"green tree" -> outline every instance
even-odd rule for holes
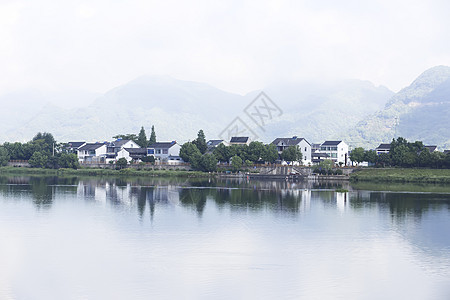
[[[267,144],[269,145],[265,145],[265,150],[262,157],[262,160],[269,163],[274,163],[278,158],[278,151],[275,145],[273,144]]]
[[[228,147],[221,143],[213,150],[213,153],[218,161],[221,162],[229,162],[231,155],[229,147]]]
[[[232,157],[231,161],[232,161],[231,163],[233,171],[237,172],[238,171],[242,168],[243,160],[238,156],[236,155]]]
[[[188,142],[184,144],[183,144],[180,149],[180,157],[186,162],[190,162],[195,164],[197,162],[193,162],[193,159],[197,157],[201,156],[201,153],[197,147],[192,142]]]
[[[33,154],[28,161],[28,162],[32,167],[43,168],[47,166],[48,158],[48,157],[46,154],[39,151],[38,151],[34,153]]]
[[[295,146],[291,146],[287,148],[282,152],[281,157],[284,161],[288,162],[301,161],[302,159],[302,154],[298,146],[297,145]]]
[[[202,154],[206,153],[207,147],[205,135],[203,131],[204,130],[199,130],[198,133],[197,138],[192,142],[198,149],[201,153]]]
[[[200,166],[200,170],[206,172],[212,172],[217,170],[217,160],[213,154],[206,154],[202,156],[201,157],[199,162]]]
[[[149,156],[145,156],[141,158],[141,161],[147,163],[154,163],[155,161],[155,157],[152,155],[147,155]]]
[[[127,166],[128,162],[125,158],[121,157],[123,158],[119,158],[116,163],[116,166],[120,169],[122,169]]]
[[[353,161],[359,163],[363,162],[365,159],[365,151],[362,147],[358,147],[354,149],[350,152],[350,159],[353,163]]]
[[[369,150],[364,152],[364,161],[375,164],[376,163],[378,158],[375,150]]]
[[[265,151],[265,146],[263,143],[255,141],[254,141],[250,143],[247,150],[247,160],[249,160],[255,163],[262,160],[263,155],[264,157]]]
[[[6,166],[9,160],[10,160],[10,156],[6,148],[4,147],[0,147],[0,166]]]
[[[138,135],[137,142],[136,142],[140,147],[145,148],[146,148],[148,143],[147,138],[144,127],[142,126]]]
[[[150,144],[156,143],[156,135],[154,126],[152,125],[150,138],[149,139],[149,145],[152,145]]]
[[[320,173],[325,174],[331,174],[334,166],[334,162],[331,160],[324,160],[319,163],[318,168],[320,172]]]
[[[58,164],[60,168],[68,168],[77,169],[80,167],[77,155],[72,153],[61,153],[59,157],[58,158]]]

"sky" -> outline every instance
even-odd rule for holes
[[[200,0],[186,1],[118,0],[60,1],[46,0],[0,0],[0,94],[22,89],[34,88],[46,91],[78,90],[102,93],[142,75],[166,75],[185,80],[205,82],[224,90],[241,94],[275,84],[308,80],[325,80],[349,78],[368,80],[396,91],[408,85],[425,70],[436,65],[450,65],[450,2],[443,0],[416,1],[412,0],[383,0],[361,1],[356,0],[270,1],[222,1]]]

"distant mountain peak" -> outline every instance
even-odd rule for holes
[[[393,104],[400,102],[407,104],[423,97],[430,93],[439,86],[443,83],[450,79],[450,67],[446,66],[440,65],[431,68],[425,71],[414,80],[409,86],[404,88],[391,98],[391,99],[387,104],[387,108]]]

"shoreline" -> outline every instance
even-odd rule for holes
[[[403,168],[365,168],[363,169],[356,170],[350,174],[350,182],[354,183],[359,182],[386,183],[450,183],[450,169],[437,169]]]

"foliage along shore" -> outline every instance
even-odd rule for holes
[[[128,176],[161,177],[209,177],[213,174],[199,171],[171,170],[138,170],[130,168],[117,170],[113,169],[103,169],[89,168],[71,169],[63,168],[57,169],[35,168],[2,167],[0,167],[0,175],[6,174],[39,175],[49,175],[60,176],[67,175],[90,176]]]
[[[350,180],[353,182],[363,181],[380,182],[396,182],[403,183],[407,182],[426,183],[450,183],[450,169],[432,169],[410,168],[368,168],[366,169],[356,170],[350,174]]]

